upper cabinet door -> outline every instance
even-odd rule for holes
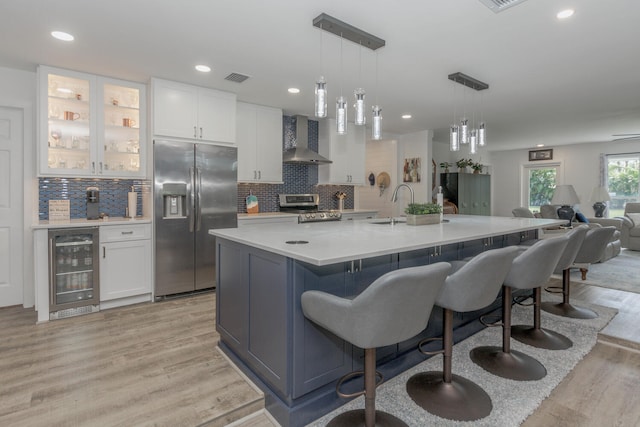
[[[39,70],[39,115],[38,172],[39,176],[92,177],[113,177],[128,178],[145,176],[146,138],[146,114],[145,105],[146,93],[144,85],[87,74],[41,66]]]
[[[98,151],[98,162],[102,164],[102,175],[111,177],[124,176],[138,177],[145,175],[146,167],[146,113],[146,89],[144,85],[130,82],[98,77],[99,92],[98,103],[102,109],[102,115],[99,119],[99,128],[102,129]]]
[[[365,185],[365,127],[350,124],[346,135],[338,135],[336,130],[335,119],[325,119],[319,125],[319,153],[332,161],[332,163],[319,165],[318,170],[319,184],[354,185]]]
[[[94,148],[96,137],[96,117],[95,110],[96,84],[95,77],[91,75],[46,67],[39,67],[39,145],[39,175],[90,176],[97,172],[97,160]]]
[[[205,89],[200,89],[198,95],[198,139],[215,142],[236,143],[236,95],[231,93]]]
[[[152,83],[153,93],[153,123],[155,135],[175,136],[175,137],[195,139],[198,135],[197,123],[198,119],[198,93],[196,87],[168,81],[154,79]]]
[[[237,106],[237,128],[236,133],[238,149],[238,182],[278,183],[282,183],[282,110],[274,108],[239,102]]]
[[[157,79],[153,79],[152,83],[153,99],[153,135],[201,140],[210,142],[235,143],[236,121],[236,94],[226,92]]]

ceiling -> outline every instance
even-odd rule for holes
[[[383,133],[399,135],[433,128],[436,140],[446,141],[454,114],[466,110],[468,118],[487,121],[487,140],[491,151],[613,140],[612,134],[640,133],[640,0],[529,0],[496,14],[478,0],[435,1],[343,0],[304,1],[296,0],[102,0],[13,0],[0,3],[0,66],[34,71],[38,63],[147,83],[152,76],[235,92],[239,100],[282,108],[286,113],[313,116],[313,89],[316,78],[322,73],[327,81],[331,101],[342,92],[352,100],[355,87],[365,87],[369,106],[375,101],[383,107]],[[323,12],[385,40],[387,45],[374,52],[312,26],[312,20]],[[477,92],[446,79],[453,72],[462,72],[491,85],[488,90]],[[54,29],[73,33],[75,42],[60,42],[49,35]],[[232,71],[250,76],[244,83],[223,80]],[[555,14],[565,8],[575,8],[575,16],[560,22]],[[194,70],[196,64],[208,64],[213,71],[205,75]],[[288,94],[287,88],[294,86],[302,91],[296,95]],[[400,118],[405,112],[413,116],[408,120]],[[330,101],[330,116],[336,111]]]

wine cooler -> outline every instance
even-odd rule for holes
[[[49,272],[50,294],[50,320],[74,316],[99,311],[99,227],[83,228],[53,229],[49,231]]]

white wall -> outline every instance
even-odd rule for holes
[[[397,150],[398,144],[396,140],[383,140],[375,141],[371,140],[366,143],[365,173],[367,177],[372,172],[376,178],[376,182],[374,186],[367,185],[363,186],[355,187],[356,197],[360,209],[375,209],[378,213],[378,217],[389,217],[393,215],[392,211],[394,204],[390,201],[392,193],[397,183],[395,177],[397,176],[396,163]],[[388,188],[385,188],[382,192],[378,185],[377,177],[381,172],[385,172],[390,175],[391,181]]]
[[[34,305],[33,248],[33,243],[31,225],[37,217],[38,208],[37,203],[37,182],[35,178],[36,148],[36,130],[35,126],[37,81],[36,73],[11,69],[0,67],[0,92],[2,96],[0,103],[4,106],[20,108],[24,110],[24,155],[23,212],[18,213],[23,215],[23,304],[26,308]]]
[[[421,158],[421,178],[420,182],[410,182],[406,183],[413,189],[416,203],[430,202],[432,197],[431,175],[432,171],[431,142],[433,134],[432,131],[427,130],[411,134],[402,135],[398,138],[397,171],[395,178],[396,185],[403,183],[403,169],[405,159],[417,158]],[[400,190],[398,200],[393,207],[393,216],[403,215],[405,208],[410,201],[410,192],[404,188]],[[395,189],[394,184],[391,189]]]
[[[600,154],[611,154],[634,153],[640,152],[640,141],[630,141],[628,142],[606,142],[570,145],[544,148],[553,148],[553,158],[550,162],[560,164],[560,175],[558,179],[558,184],[569,184],[573,185],[581,202],[578,208],[589,217],[594,215],[592,207],[593,202],[589,200],[593,188],[600,183]],[[523,180],[524,165],[545,165],[543,161],[528,162],[528,150],[512,150],[512,151],[491,152],[493,162],[492,185],[493,203],[492,215],[511,216],[511,210],[526,203],[521,198]]]

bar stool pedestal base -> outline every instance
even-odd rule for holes
[[[480,419],[490,415],[492,408],[492,403],[488,394],[479,386],[466,378],[453,374],[450,383],[444,382],[442,372],[433,371],[416,374],[407,381],[407,391],[415,403],[430,413],[446,419],[461,421],[471,421]]]
[[[535,328],[528,325],[517,325],[511,327],[511,337],[521,342],[537,348],[541,348],[551,350],[564,350],[572,347],[572,342],[570,339],[563,335],[553,331],[541,328]]]
[[[353,410],[341,414],[332,419],[327,425],[327,427],[366,427],[365,418],[365,409]],[[385,412],[379,411],[375,411],[375,427],[408,427],[408,425],[401,420],[394,416]]]
[[[572,304],[563,302],[564,303],[557,303],[545,302],[541,304],[541,309],[549,313],[565,317],[575,318],[580,319],[590,319],[597,318],[598,314],[591,310],[583,307],[573,306]]]
[[[503,351],[501,347],[491,346],[483,346],[472,349],[470,353],[470,357],[472,361],[487,371],[500,377],[519,381],[527,381],[538,380],[546,376],[546,368],[538,361],[532,357],[521,352],[512,350],[507,353]]]

